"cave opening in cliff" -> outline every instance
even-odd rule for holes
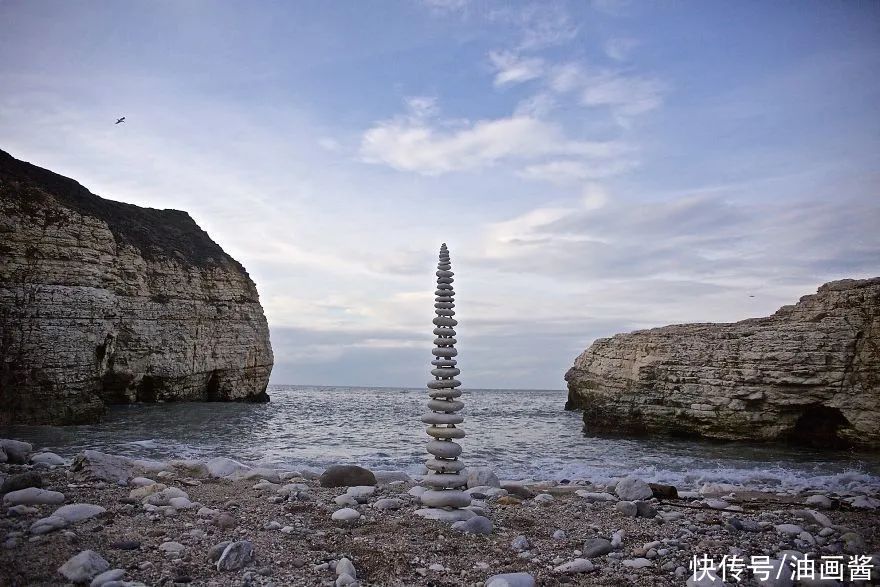
[[[150,376],[144,376],[142,379],[140,384],[137,389],[137,394],[136,398],[138,402],[152,403],[156,403],[157,399],[157,392],[154,378]]]
[[[810,405],[799,417],[789,437],[790,441],[796,444],[819,448],[843,449],[851,446],[848,441],[840,437],[841,429],[849,427],[850,423],[839,409],[820,405]]]

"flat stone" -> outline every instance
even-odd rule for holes
[[[15,505],[17,506],[12,506],[7,509],[7,515],[12,516],[24,516],[36,514],[40,511],[36,507],[24,505]]]
[[[637,558],[633,559],[622,560],[622,565],[627,567],[639,569],[653,566],[653,563],[649,560],[645,558]]]
[[[531,574],[524,572],[518,572],[516,573],[507,573],[494,575],[488,578],[484,587],[535,587],[537,583]]]
[[[580,497],[590,502],[611,502],[619,500],[615,496],[604,492],[591,492],[584,490],[579,490],[574,493]]]
[[[573,560],[562,564],[553,569],[554,572],[562,574],[573,574],[591,572],[596,568],[590,560],[583,558],[577,558]]]
[[[452,528],[467,534],[490,534],[493,530],[493,524],[488,518],[481,516],[476,516],[465,521],[461,521],[453,523]]]
[[[775,526],[776,531],[782,534],[795,535],[799,534],[804,530],[800,526],[792,524],[779,524]]]
[[[415,510],[414,514],[425,519],[435,520],[445,522],[449,522],[466,521],[478,515],[474,512],[467,509],[455,509],[449,510],[441,508],[423,508]]]
[[[277,470],[263,467],[258,467],[246,471],[241,474],[241,478],[246,480],[255,479],[261,479],[276,484],[280,484],[281,482],[280,476]]]
[[[637,506],[634,502],[630,501],[621,501],[615,504],[615,508],[624,515],[630,517],[636,517],[638,512]]]
[[[61,466],[66,464],[65,459],[53,452],[41,452],[31,456],[30,459],[31,464],[40,464],[52,466]]]
[[[455,488],[467,485],[468,481],[467,476],[460,474],[450,474],[430,473],[424,476],[421,482],[423,485],[434,488]]]
[[[409,475],[403,471],[387,470],[378,470],[373,472],[377,482],[380,485],[385,485],[397,482],[409,483],[413,481]]]
[[[375,503],[371,504],[373,508],[381,510],[396,510],[402,508],[404,504],[400,499],[396,498],[385,498],[377,500]]]
[[[706,499],[702,502],[711,509],[720,510],[725,510],[731,507],[729,503],[721,499]]]
[[[224,457],[216,457],[207,461],[205,464],[211,477],[218,478],[238,478],[252,468],[232,459]]]
[[[96,552],[91,550],[85,550],[67,560],[57,571],[68,580],[74,583],[83,583],[91,581],[93,578],[106,571],[110,568],[110,564]]]
[[[321,475],[319,480],[321,487],[346,487],[376,485],[377,481],[375,475],[369,470],[356,465],[335,465],[326,469]]]
[[[534,501],[540,503],[547,503],[555,501],[555,499],[551,494],[542,493],[534,497]]]
[[[101,515],[106,512],[105,508],[97,505],[82,503],[77,503],[62,506],[55,510],[52,515],[63,519],[72,524]]]
[[[586,541],[582,550],[582,556],[589,559],[605,555],[612,551],[611,541],[601,538],[595,538]]]
[[[49,516],[35,521],[30,527],[31,534],[36,535],[44,534],[68,527],[70,523],[65,519],[55,516]]]
[[[349,487],[345,492],[360,503],[366,503],[369,497],[375,493],[376,487],[372,485],[361,485]]]
[[[128,485],[135,487],[142,487],[156,484],[157,482],[155,480],[145,477],[134,477],[128,480]],[[165,486],[161,487],[164,488]]]
[[[125,574],[125,569],[111,569],[101,573],[93,578],[90,584],[90,587],[102,587],[108,583],[121,580]]]
[[[430,507],[448,507],[461,508],[470,505],[471,501],[471,497],[462,491],[456,490],[444,490],[440,491],[434,490],[427,490],[420,496],[420,500],[423,505]]]
[[[243,540],[230,543],[224,550],[216,564],[218,571],[231,571],[243,568],[250,563],[253,557],[253,543],[247,540]]]
[[[629,476],[622,479],[618,482],[615,488],[615,493],[621,500],[630,501],[635,501],[648,499],[653,496],[653,492],[648,484],[642,480],[636,477]]]
[[[127,551],[138,550],[141,546],[141,542],[136,540],[118,540],[120,541],[111,542],[109,546],[114,549]]]
[[[10,492],[4,495],[3,500],[4,505],[10,506],[19,505],[41,505],[45,504],[54,505],[64,503],[65,495],[59,492],[46,490],[34,487],[29,487],[19,490]]]

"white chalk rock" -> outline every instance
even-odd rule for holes
[[[91,550],[85,550],[66,561],[57,571],[68,580],[74,583],[84,583],[90,581],[99,574],[105,572],[110,568],[110,564],[102,557],[97,553]]]
[[[4,505],[10,506],[19,505],[56,505],[64,502],[65,498],[63,493],[32,487],[10,492],[4,495],[3,500]]]

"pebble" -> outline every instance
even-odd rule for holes
[[[629,501],[621,501],[615,504],[615,509],[624,515],[628,517],[637,517],[638,509],[636,503]]]
[[[511,540],[511,547],[514,551],[518,552],[522,552],[526,551],[530,549],[530,544],[526,536],[520,535]]]
[[[354,525],[360,520],[360,514],[358,511],[351,508],[343,508],[336,511],[331,515],[331,519],[343,525]]]
[[[220,528],[225,529],[234,528],[236,525],[236,521],[234,517],[230,514],[225,512],[221,512],[213,517],[211,523],[216,526]]]
[[[482,516],[476,516],[468,520],[456,522],[452,524],[452,528],[467,534],[491,534],[493,527],[491,520]]]
[[[621,562],[624,566],[637,569],[649,567],[653,565],[651,561],[645,558],[637,558],[624,560]]]
[[[557,573],[566,574],[572,574],[590,572],[596,569],[591,561],[585,558],[578,558],[555,567],[553,571]]]
[[[10,492],[3,496],[3,501],[4,505],[12,506],[17,505],[55,505],[63,503],[65,499],[64,494],[54,491],[46,490],[35,487],[29,487],[19,490]]]
[[[534,499],[535,502],[543,503],[547,503],[555,501],[555,499],[551,494],[544,493],[537,495]]]
[[[282,528],[282,524],[278,522],[273,520],[274,521],[270,521],[263,525],[263,529],[266,530],[278,530]]]
[[[446,571],[446,569],[442,564],[438,563],[434,563],[428,566],[429,570],[437,572],[442,572]]]
[[[567,539],[567,535],[565,531],[561,529],[558,529],[553,532],[552,537],[553,539],[558,540],[565,540]]]
[[[71,582],[78,583],[84,583],[92,579],[110,568],[110,564],[96,552],[91,550],[85,550],[67,560],[57,571]]]
[[[368,499],[376,490],[375,486],[355,486],[347,488],[346,494],[352,497],[359,503],[366,503]]]
[[[141,545],[141,542],[134,540],[121,540],[119,541],[111,542],[110,547],[114,549],[130,551],[139,549]]]
[[[623,537],[625,536],[625,532],[622,530],[618,530],[612,534],[611,544],[612,548],[616,549],[620,547],[622,544]]]
[[[715,510],[725,510],[731,507],[729,503],[721,499],[706,499],[702,502],[708,507]]]

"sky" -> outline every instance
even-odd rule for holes
[[[230,254],[243,263],[256,283],[269,321],[276,363],[272,383],[419,387],[429,378],[435,259],[441,242],[449,243],[456,278],[460,379],[469,388],[563,389],[565,372],[596,337],[672,323],[732,321],[769,314],[830,280],[880,275],[880,2],[653,1],[531,2],[444,0],[293,2],[0,0],[0,147],[17,157],[73,178],[100,196],[144,206],[185,210]]]

